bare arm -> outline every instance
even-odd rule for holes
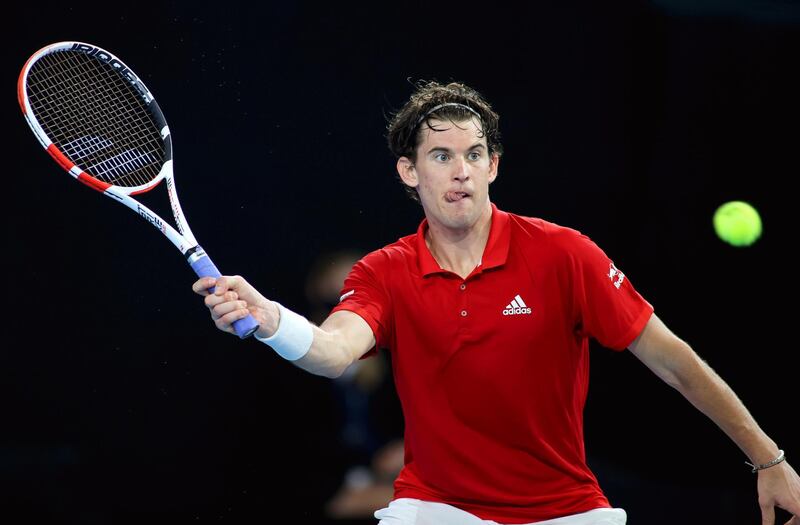
[[[671,332],[654,313],[642,332],[629,346],[629,350],[659,377],[677,390],[698,409],[715,422],[740,448],[754,465],[765,464],[778,456],[779,449],[775,442],[764,433],[744,405],[728,385],[694,352],[690,346]],[[758,472],[759,501],[762,511],[762,523],[774,524],[774,506],[778,506],[796,515],[789,523],[793,525],[800,525],[800,478],[786,461]]]
[[[348,366],[360,358],[375,345],[374,335],[366,321],[356,314],[348,311],[339,311],[329,316],[319,327],[312,326],[313,340],[309,351],[301,358],[291,363],[314,374],[329,377],[339,377]],[[279,307],[262,295],[244,279],[238,276],[225,276],[218,279],[208,278],[201,278],[193,284],[193,290],[204,297],[216,326],[223,331],[234,334],[232,322],[251,314],[260,325],[257,334],[261,337],[269,337],[277,330],[280,320]],[[212,286],[216,287],[214,295],[206,291]]]
[[[314,339],[308,354],[294,363],[298,366],[312,373],[329,377],[338,377],[353,363],[375,346],[375,339],[371,328],[363,318],[353,312],[341,310],[332,314],[318,327],[314,327]]]

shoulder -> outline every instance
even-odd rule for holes
[[[408,268],[410,261],[416,261],[417,255],[417,234],[413,234],[401,238],[390,244],[366,254],[355,266],[362,269],[376,273],[382,273],[393,268],[401,267]]]
[[[557,224],[541,218],[524,216],[508,213],[509,221],[515,238],[522,242],[528,241],[536,244],[537,248],[543,248],[553,252],[570,253],[586,247],[587,243],[593,243],[590,239],[577,229]]]

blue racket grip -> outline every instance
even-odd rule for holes
[[[222,275],[208,256],[199,246],[189,258],[189,264],[199,277],[212,277],[217,278]],[[259,325],[251,314],[246,317],[238,320],[232,324],[237,334],[242,340],[252,335],[258,329]],[[210,287],[208,291],[213,294],[215,287]]]

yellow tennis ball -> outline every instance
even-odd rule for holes
[[[714,228],[720,239],[736,247],[743,247],[752,245],[762,234],[762,222],[758,211],[749,203],[742,201],[730,201],[720,206],[714,214],[713,219]]]

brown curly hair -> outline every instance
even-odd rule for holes
[[[468,109],[452,105],[448,105],[428,113],[431,109],[443,104],[454,103],[467,106],[480,116],[480,137],[486,136],[489,155],[502,155],[503,148],[500,142],[499,115],[493,111],[490,104],[477,91],[462,83],[456,82],[441,84],[435,81],[417,81],[415,85],[415,91],[401,109],[390,116],[387,127],[387,140],[389,148],[396,158],[406,157],[416,163],[416,150],[420,143],[421,137],[419,130],[420,126],[424,121],[432,130],[431,120],[449,120],[454,123],[461,122],[474,118],[475,114]],[[413,199],[419,201],[416,190],[404,185],[407,192]]]

